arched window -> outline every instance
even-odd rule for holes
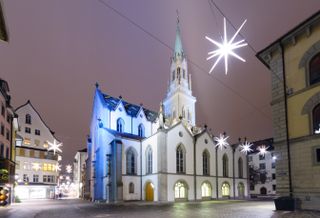
[[[31,115],[30,114],[26,114],[25,119],[25,123],[27,124],[31,124]]]
[[[177,78],[180,79],[180,67],[178,67],[177,70]]]
[[[309,79],[310,85],[320,82],[320,53],[319,53],[313,57],[309,63]]]
[[[225,197],[229,197],[230,195],[230,185],[226,182],[225,181],[222,185],[221,192],[222,190],[222,196]]]
[[[126,158],[126,166],[127,174],[132,175],[136,174],[136,158],[134,150],[131,148],[127,151]]]
[[[228,177],[228,158],[226,154],[224,154],[222,159],[223,163],[223,177]]]
[[[180,181],[176,183],[174,188],[175,190],[175,199],[186,199],[187,197],[187,188],[185,183],[184,182],[180,182]]]
[[[261,187],[260,190],[260,194],[262,195],[266,195],[267,193],[267,189],[265,187]]]
[[[142,125],[141,123],[138,127],[138,134],[140,137],[144,137],[145,135],[145,131],[143,123]]]
[[[176,150],[176,169],[177,173],[185,173],[185,156],[184,147],[183,149],[182,145],[179,145]]]
[[[313,132],[316,133],[320,133],[318,132],[320,129],[320,104],[316,105],[318,106],[315,106],[312,112],[313,126]]]
[[[208,151],[206,150],[202,153],[203,165],[203,175],[209,175],[210,170],[209,165],[210,167],[210,156]]]
[[[243,161],[241,157],[238,159],[238,174],[239,178],[243,178]]]
[[[2,157],[3,159],[4,155],[4,144],[1,144],[0,151],[0,157]]]
[[[183,68],[183,77],[185,80],[185,70]]]
[[[185,112],[185,108],[183,106],[182,108],[182,118],[186,118]]]
[[[202,197],[211,197],[212,190],[211,186],[209,182],[204,182],[201,186],[201,191]]]
[[[123,131],[124,133],[124,122],[122,118],[119,118],[117,121],[117,131],[122,133]]]
[[[173,71],[172,74],[172,81],[176,80],[175,79],[175,71]]]
[[[152,151],[151,147],[148,147],[146,151],[146,174],[152,174],[152,166],[153,162]]]
[[[130,194],[134,193],[134,183],[130,182],[132,183],[129,183],[129,192]]]

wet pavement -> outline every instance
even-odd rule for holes
[[[91,217],[98,218],[121,217],[151,217],[155,218],[162,217],[202,217],[225,218],[276,218],[280,217],[289,218],[307,218],[320,217],[320,212],[310,211],[298,211],[294,212],[282,211],[275,211],[274,205],[272,201],[217,201],[197,202],[175,203],[158,203],[132,202],[113,204],[97,203],[93,203],[76,199],[65,199],[61,200],[42,200],[26,202],[15,204],[5,208],[0,208],[0,217],[17,218],[59,218],[86,218]]]

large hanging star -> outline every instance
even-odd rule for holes
[[[66,166],[66,169],[67,173],[71,173],[72,171],[72,166],[70,164]]]
[[[259,151],[258,154],[264,156],[265,156],[265,155],[268,151],[266,150],[270,147],[268,145],[268,147],[264,145],[262,145],[258,147],[257,150]]]
[[[226,20],[224,17],[224,37],[222,43],[220,43],[214,40],[207,36],[205,38],[218,47],[217,49],[207,53],[209,54],[207,55],[211,55],[206,59],[209,60],[217,56],[218,56],[214,64],[210,70],[209,73],[211,73],[216,66],[218,64],[222,57],[224,57],[225,65],[225,74],[227,74],[228,70],[228,56],[231,55],[244,62],[245,62],[245,60],[234,52],[235,49],[249,45],[247,43],[243,43],[244,41],[245,40],[241,40],[233,43],[234,40],[246,22],[247,20],[244,21],[240,27],[229,41],[228,41],[227,37],[226,24]]]
[[[54,166],[54,169],[56,172],[61,171],[61,165],[59,163],[55,163],[57,164]]]
[[[59,145],[55,139],[53,143],[52,143],[48,141],[48,144],[51,146],[48,148],[48,152],[49,151],[53,150],[54,154],[54,156],[57,151],[61,152],[63,151],[59,148],[62,146],[62,143],[59,143]]]
[[[229,144],[226,140],[230,137],[228,136],[223,135],[225,134],[220,134],[220,136],[218,137],[214,137],[214,139],[216,142],[216,147],[220,148],[222,151],[222,148],[226,148]]]
[[[247,154],[249,152],[253,151],[253,149],[251,149],[251,147],[253,144],[247,141],[246,141],[240,145],[240,152],[245,153],[243,154]]]

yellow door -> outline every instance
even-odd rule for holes
[[[147,183],[146,188],[146,201],[153,201],[154,199],[154,191],[152,183],[148,182],[150,183]]]

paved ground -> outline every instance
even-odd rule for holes
[[[12,206],[4,208],[0,208],[0,217],[17,218],[74,218],[86,218],[91,217],[98,218],[121,217],[140,217],[138,218],[149,217],[157,218],[160,217],[189,217],[238,218],[276,218],[280,217],[291,218],[291,217],[298,218],[320,217],[320,212],[275,212],[273,202],[267,201],[214,201],[202,202],[174,203],[162,204],[137,202],[125,203],[115,205],[105,204],[96,204],[80,200],[64,199],[66,200],[47,200],[27,202],[12,205]]]

